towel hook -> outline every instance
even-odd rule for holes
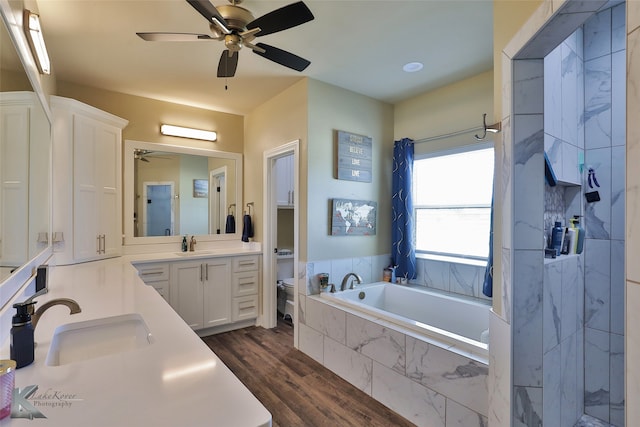
[[[501,122],[498,122],[489,126],[487,126],[486,122],[486,118],[487,114],[485,112],[483,115],[483,124],[484,132],[482,136],[475,135],[475,138],[480,141],[484,140],[487,136],[487,132],[496,133],[500,132],[501,130]]]
[[[254,202],[248,202],[246,205],[248,209],[248,214],[251,215],[251,208],[254,204]]]
[[[231,204],[230,204],[228,208],[228,214],[231,215],[233,211],[233,209],[231,209],[236,207],[235,203]]]

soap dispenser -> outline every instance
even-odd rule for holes
[[[182,241],[182,249],[181,247],[182,252],[187,252],[188,250],[187,237],[188,236],[184,235]]]
[[[34,330],[29,312],[30,308],[35,302],[32,301],[13,304],[13,308],[18,309],[12,320],[12,327],[10,331],[10,359],[16,361],[16,368],[20,368],[31,364],[34,360]]]

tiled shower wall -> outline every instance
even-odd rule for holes
[[[579,39],[567,41],[551,54],[550,63],[536,59],[513,61],[513,84],[515,97],[512,119],[514,126],[514,222],[512,347],[513,381],[512,426],[551,425],[572,426],[582,411],[614,425],[624,425],[624,263],[624,244],[625,100],[624,3],[594,15],[583,27],[583,51]],[[542,199],[551,204],[565,204],[564,222],[582,210],[586,237],[584,255],[540,264],[541,234],[553,219],[562,219],[562,214],[544,213],[538,204]],[[566,187],[545,198],[541,174],[544,167],[542,148],[561,155],[554,163],[560,168],[572,168],[569,173],[561,172],[564,183],[585,185],[584,174],[571,178],[572,173],[579,170],[581,121],[584,125],[584,155],[586,167],[593,167],[598,178],[601,202],[588,204],[577,187]],[[544,79],[544,85],[555,88],[549,94],[540,90]],[[584,84],[579,84],[582,66],[584,70]],[[581,95],[584,100],[584,108],[580,107]],[[577,108],[577,112],[570,111],[567,106]],[[567,80],[571,75],[578,83]],[[578,135],[570,135],[575,128]]]
[[[562,255],[554,260],[545,260],[542,295],[542,345],[543,425],[572,427],[584,412],[584,331],[583,322],[584,300],[584,255]],[[544,148],[558,177],[559,185],[552,187],[545,185],[545,206],[544,219],[545,233],[547,238],[556,220],[564,226],[569,225],[568,219],[575,215],[582,216],[582,200],[580,163],[584,156],[584,82],[582,46],[583,34],[582,29],[578,29],[544,58]]]
[[[593,203],[585,203],[585,336],[585,413],[618,426],[624,425],[624,278],[625,176],[625,157],[626,59],[625,3],[600,12],[584,24],[585,106],[585,163],[595,170],[600,187],[594,189],[598,191],[601,201]]]

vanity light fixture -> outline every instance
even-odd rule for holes
[[[217,139],[217,133],[213,131],[202,130],[177,126],[170,125],[166,124],[162,124],[160,130],[163,135],[182,137],[186,138],[203,140],[215,142]]]
[[[36,64],[41,74],[50,74],[50,62],[43,36],[42,29],[40,24],[39,15],[36,14],[24,8],[23,17],[23,26],[29,46],[36,60]]]

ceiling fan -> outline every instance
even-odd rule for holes
[[[224,41],[226,49],[222,53],[218,64],[217,77],[234,77],[237,68],[239,51],[243,46],[251,49],[254,53],[279,64],[297,71],[302,71],[310,65],[310,61],[276,47],[261,43],[252,44],[255,38],[271,34],[303,24],[315,18],[309,9],[302,1],[296,2],[272,11],[256,19],[248,9],[238,6],[243,0],[227,0],[232,4],[215,7],[209,0],[188,0],[186,1],[210,23],[211,34],[151,32],[137,32],[138,36],[147,41],[194,41],[211,40]]]

